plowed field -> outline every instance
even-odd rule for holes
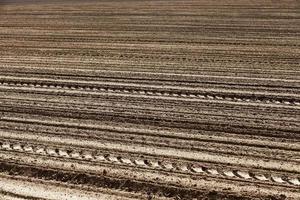
[[[77,0],[0,0],[0,198],[12,200],[27,199],[76,199],[171,199],[286,200],[300,200],[300,1],[247,0],[148,0]]]

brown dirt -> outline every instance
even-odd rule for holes
[[[82,192],[82,199],[205,199],[300,199],[300,69],[300,28],[299,1],[261,1],[229,0],[219,1],[199,0],[175,1],[171,0],[75,1],[5,0],[0,3],[0,181],[29,182],[39,188],[45,186],[66,194],[65,199],[71,199]],[[0,198],[17,199],[46,199],[39,194],[32,194],[26,187],[10,188],[0,184]],[[49,189],[49,198],[62,199]]]

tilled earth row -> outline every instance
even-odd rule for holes
[[[7,199],[227,199],[233,200],[267,199],[271,200],[300,199],[300,26],[299,1],[260,1],[228,0],[220,1],[198,0],[177,1],[171,0],[147,0],[99,1],[59,0],[51,1],[29,0],[5,0],[0,2],[0,198]]]

